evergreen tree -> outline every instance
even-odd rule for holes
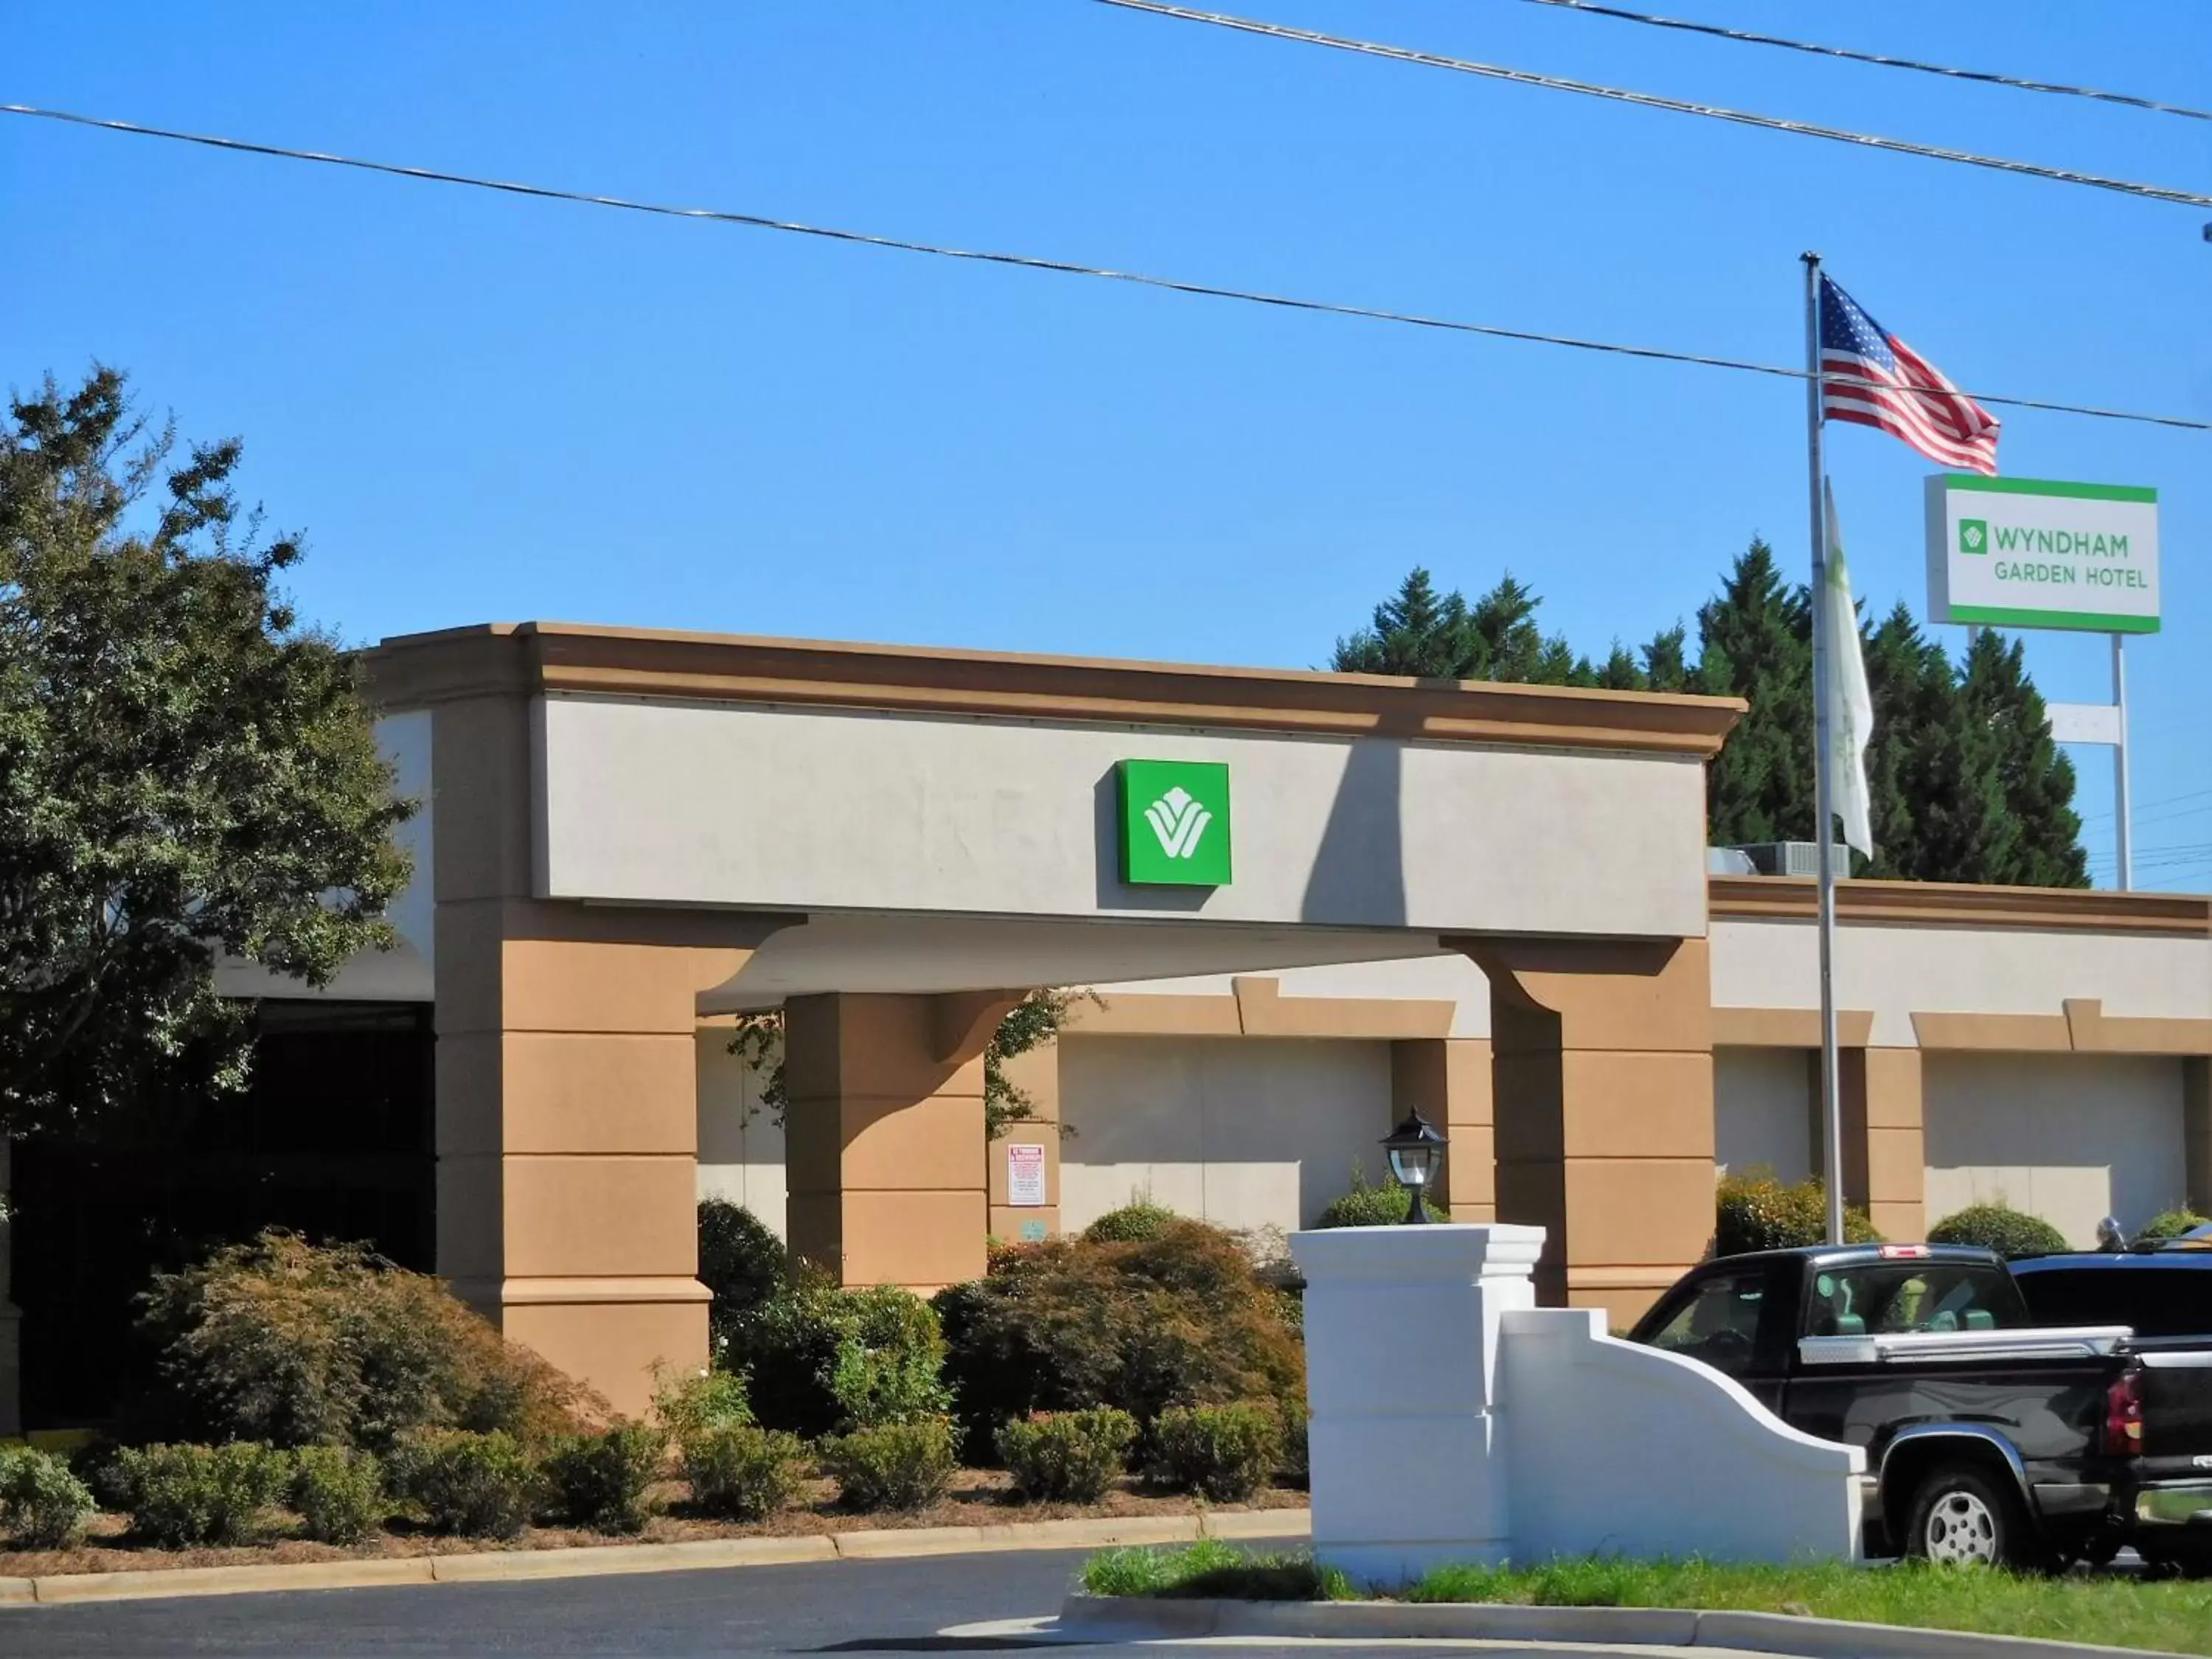
[[[1982,629],[1971,645],[1960,690],[1963,725],[1988,754],[1996,812],[2008,832],[1997,840],[1998,855],[1977,873],[1951,878],[2015,884],[2087,886],[2087,858],[2079,844],[2080,819],[2072,808],[2075,770],[2051,736],[2045,703],[2027,673],[2021,641],[2004,642],[1991,630]]]
[[[1616,641],[1601,665],[1575,654],[1562,636],[1544,637],[1534,619],[1541,599],[1509,574],[1470,606],[1457,592],[1439,595],[1427,571],[1416,569],[1364,631],[1338,643],[1334,667],[1355,671],[1742,696],[1749,709],[1708,770],[1709,835],[1717,845],[1811,839],[1814,815],[1811,605],[1808,589],[1784,583],[1770,547],[1756,538],[1698,616],[1698,660],[1691,663],[1683,625],[1658,633],[1636,657]],[[2071,886],[2087,884],[2071,800],[2075,774],[2050,737],[2045,708],[2025,670],[2021,647],[1979,634],[1961,672],[1900,603],[1874,629],[1860,628],[1875,720],[1867,757],[1876,856],[1851,860],[1860,875],[1910,879]]]
[[[1805,592],[1784,586],[1768,544],[1756,538],[1734,566],[1721,593],[1698,612],[1700,659],[1690,689],[1711,695],[1741,696],[1751,707],[1708,771],[1709,836],[1716,845],[1810,839],[1814,815],[1810,610]]]

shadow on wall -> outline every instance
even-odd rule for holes
[[[1307,923],[1398,927],[1407,922],[1401,809],[1401,746],[1395,739],[1371,738],[1352,743],[1310,877],[1300,916]]]

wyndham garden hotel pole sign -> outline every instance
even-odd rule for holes
[[[2154,489],[1941,473],[1926,480],[1929,618],[1931,622],[2124,634],[2155,632],[2160,629],[2157,495]]]

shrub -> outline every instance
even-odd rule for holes
[[[951,1288],[938,1297],[948,1346],[946,1376],[953,1386],[971,1455],[988,1456],[998,1425],[1036,1413],[1120,1407],[1146,1425],[1166,1407],[1289,1396],[1303,1387],[1303,1356],[1281,1293],[1262,1282],[1237,1238],[1203,1224],[1179,1219],[1152,1238],[1127,1242],[1054,1241],[1000,1253],[988,1278]]]
[[[1217,1502],[1237,1502],[1249,1498],[1270,1480],[1284,1459],[1284,1437],[1281,1420],[1271,1405],[1254,1401],[1218,1406],[1170,1408],[1161,1413],[1153,1431],[1159,1471],[1168,1484]]]
[[[1326,1206],[1315,1225],[1318,1229],[1404,1224],[1411,1211],[1411,1193],[1394,1181],[1377,1186],[1369,1185],[1364,1170],[1354,1166],[1351,1191]],[[1437,1221],[1449,1221],[1448,1210],[1432,1200],[1425,1201],[1425,1212]]]
[[[1173,1210],[1145,1198],[1133,1198],[1130,1203],[1100,1215],[1084,1230],[1081,1238],[1091,1243],[1142,1242],[1154,1238],[1179,1218]]]
[[[294,1454],[289,1499],[291,1507],[301,1516],[307,1537],[333,1545],[356,1544],[378,1531],[385,1517],[387,1505],[383,1468],[374,1455],[338,1447],[308,1447]]]
[[[1285,1397],[1279,1408],[1285,1448],[1279,1474],[1287,1481],[1300,1487],[1309,1486],[1310,1478],[1310,1409],[1302,1395]]]
[[[995,1447],[1021,1497],[1032,1501],[1097,1502],[1122,1472],[1139,1434],[1136,1420],[1123,1410],[1107,1407],[1066,1413],[1042,1413],[1006,1423],[997,1431]]]
[[[2048,1222],[1999,1201],[1975,1205],[1943,1218],[1928,1231],[1930,1243],[1979,1246],[2011,1259],[2067,1251],[2069,1247],[2064,1236]]]
[[[256,1534],[263,1511],[283,1494],[289,1473],[288,1459],[268,1446],[248,1441],[215,1446],[173,1443],[125,1449],[118,1456],[121,1478],[128,1491],[134,1531],[149,1543],[166,1547],[246,1543]]]
[[[941,1410],[941,1404],[926,1404],[941,1374],[945,1347],[938,1316],[927,1304],[896,1286],[844,1289],[810,1277],[783,1290],[737,1322],[730,1350],[731,1362],[746,1371],[752,1412],[763,1425],[811,1437],[920,1411]]]
[[[98,1506],[90,1488],[74,1474],[64,1460],[31,1447],[0,1448],[0,1534],[17,1548],[29,1550],[66,1550],[80,1543]]]
[[[283,1447],[337,1443],[385,1452],[403,1432],[422,1428],[501,1429],[532,1442],[580,1427],[579,1413],[605,1414],[605,1407],[536,1356],[513,1346],[433,1277],[404,1271],[357,1245],[319,1247],[274,1230],[178,1273],[157,1274],[141,1299],[140,1327],[157,1351],[157,1387],[139,1406],[142,1432],[213,1441],[256,1440]]]
[[[1826,1240],[1826,1199],[1824,1183],[1815,1176],[1785,1187],[1769,1172],[1754,1170],[1725,1178],[1717,1186],[1714,1255],[1723,1256],[1820,1244]],[[1863,1209],[1845,1207],[1845,1239],[1853,1243],[1880,1243],[1881,1237]]]
[[[666,1431],[657,1426],[623,1422],[596,1434],[572,1437],[556,1443],[544,1459],[544,1470],[556,1512],[567,1522],[605,1532],[634,1533],[642,1530],[651,1514],[647,1491],[659,1477],[670,1443]]]
[[[683,1469],[695,1504],[708,1514],[738,1521],[762,1521],[789,1504],[796,1498],[804,1471],[805,1448],[796,1436],[747,1425],[732,1424],[712,1427],[684,1443]]]
[[[754,1419],[748,1398],[746,1378],[741,1374],[712,1370],[678,1378],[665,1371],[657,1374],[653,1413],[679,1451],[702,1436],[719,1429],[752,1425]]]
[[[957,1466],[950,1419],[939,1417],[858,1430],[822,1441],[817,1453],[823,1469],[837,1481],[841,1500],[851,1507],[867,1511],[921,1509],[940,1498]]]
[[[699,1279],[713,1294],[709,1323],[716,1352],[726,1347],[736,1322],[749,1310],[774,1296],[789,1279],[788,1255],[785,1244],[748,1209],[718,1197],[701,1200],[697,1206]]]
[[[2212,1218],[2185,1206],[2163,1212],[2150,1218],[2135,1236],[2137,1243],[2155,1243],[2178,1238],[2196,1229],[2212,1224]]]
[[[399,1490],[419,1507],[428,1527],[437,1533],[479,1537],[511,1538],[520,1534],[539,1504],[544,1480],[521,1443],[506,1431],[428,1431],[410,1437],[395,1450],[395,1472]]]

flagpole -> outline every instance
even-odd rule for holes
[[[1835,910],[1831,766],[1832,729],[1829,682],[1833,668],[1828,659],[1826,623],[1827,603],[1826,523],[1823,507],[1823,387],[1820,341],[1820,256],[1811,251],[1801,256],[1805,267],[1809,504],[1812,556],[1811,615],[1814,674],[1819,991],[1821,1034],[1820,1073],[1827,1242],[1832,1245],[1844,1243],[1843,1150],[1838,1023],[1832,982]]]

